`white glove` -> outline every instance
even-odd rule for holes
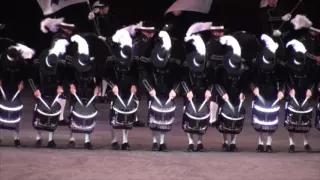
[[[289,13],[283,16],[282,17],[281,19],[284,21],[289,21],[291,19],[292,15]]]
[[[96,17],[95,16],[93,12],[90,12],[88,16],[89,21],[90,20],[92,20]]]
[[[282,33],[280,32],[282,31],[276,30],[273,31],[273,36],[278,37],[280,37]]]
[[[98,38],[104,41],[106,41],[106,37],[102,36],[98,36]]]

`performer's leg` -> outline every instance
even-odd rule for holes
[[[88,133],[87,133],[85,135],[85,141],[84,148],[91,150],[95,149],[94,148],[94,147],[91,142],[90,138],[90,134]]]
[[[230,149],[229,147],[230,151],[235,152],[237,151],[236,142],[236,134],[231,134],[230,137],[231,135]]]
[[[289,144],[290,142],[289,152],[295,152],[295,148],[294,137],[294,133],[290,132],[289,133]]]
[[[223,140],[222,149],[224,151],[228,151],[229,149],[228,141],[227,136],[228,134],[223,133],[221,134],[222,136],[222,142]]]
[[[48,135],[48,143],[47,147],[50,148],[56,148],[56,145],[54,139],[53,141],[54,132],[49,132]]]
[[[123,150],[130,150],[130,146],[128,142],[128,136],[129,130],[125,129],[122,130],[123,138],[123,142],[121,148]]]
[[[266,149],[266,151],[270,153],[273,152],[272,145],[271,147],[272,141],[272,137],[273,133],[267,133],[267,141],[266,146],[267,144]]]
[[[190,152],[194,151],[194,142],[193,138],[194,138],[193,134],[187,133],[189,144],[187,151]]]
[[[36,135],[36,147],[39,148],[41,147],[42,143],[41,131],[40,130],[36,130],[37,134]]]
[[[264,133],[259,132],[258,135],[258,145],[256,151],[257,152],[263,152],[264,150],[263,134]]]
[[[20,122],[17,126],[17,127],[14,132],[14,141],[15,147],[19,147],[17,148],[21,147],[20,138]]]
[[[142,120],[138,118],[138,114],[135,119],[135,121],[133,125],[135,126],[133,127],[144,127],[147,125],[145,123],[141,121]],[[141,111],[141,107],[139,107],[139,100],[135,101],[137,102],[139,108],[138,111],[140,109]],[[137,95],[135,96],[137,97]],[[139,98],[135,98],[137,99]]]
[[[58,98],[57,102],[60,104],[61,108],[61,112],[59,118],[59,125],[63,126],[67,126],[68,124],[66,120],[64,118],[64,112],[66,104],[66,99],[60,98]]]
[[[210,117],[210,122],[209,120],[210,124],[211,124],[215,123],[217,119],[217,115],[218,105],[216,102],[211,101],[210,104],[210,114],[211,112]]]
[[[71,130],[70,132],[70,136],[69,143],[69,148],[75,148],[76,147],[74,134]]]
[[[303,133],[304,145],[305,152],[306,151],[310,151],[311,150],[311,146],[310,146],[308,141],[309,133]]]
[[[200,152],[204,152],[204,147],[202,142],[202,138],[203,136],[202,135],[198,135],[198,140],[197,145],[198,143],[196,151]]]
[[[161,132],[159,133],[160,135],[159,136],[160,142],[159,151],[168,152],[168,149],[166,144],[165,143],[165,133]]]
[[[157,139],[158,132],[156,131],[152,131],[152,136],[153,140],[152,151],[157,151],[159,149]]]
[[[101,95],[103,97],[104,97],[107,89],[107,85],[108,85],[106,80],[104,78],[102,81]]]

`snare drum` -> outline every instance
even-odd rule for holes
[[[285,120],[284,125],[289,132],[298,133],[305,133],[309,132],[312,127],[312,121],[313,115],[312,113],[313,109],[312,105],[309,101],[305,103],[305,105],[301,107],[297,105],[296,104],[292,99],[290,102],[286,102],[285,109]]]
[[[240,112],[238,110],[239,106],[235,106],[234,109],[230,107],[231,106],[226,103],[224,103],[222,107],[219,109],[219,113],[217,125],[217,128],[220,133],[233,134],[238,134],[242,131],[245,117],[245,111],[243,107],[241,107]]]
[[[37,103],[36,102],[34,110],[33,127],[37,130],[47,131],[51,132],[55,131],[58,125],[60,113],[61,113],[61,106],[57,101],[49,110],[41,101]],[[51,104],[49,100],[44,99],[45,102],[49,105]]]
[[[70,129],[73,133],[88,133],[88,134],[92,133],[95,127],[96,123],[96,116],[98,112],[94,105],[90,104],[88,107],[84,106],[83,106],[77,102],[76,103],[72,108],[71,120]]]
[[[278,103],[273,106],[272,107],[273,102],[271,101],[266,101],[265,104],[264,104],[259,101],[253,101],[252,104],[252,125],[255,131],[259,132],[263,132],[274,133],[278,128],[279,117],[280,111],[280,106]]]
[[[190,102],[186,107],[183,117],[183,122],[182,126],[183,130],[187,133],[202,135],[204,135],[206,132],[208,127],[210,116],[210,110],[208,104],[207,104],[199,111],[198,111],[202,103],[201,101],[197,100],[193,102],[195,103],[194,104],[196,109],[196,113],[194,110]]]
[[[162,105],[161,105],[155,100],[152,101],[149,110],[149,128],[154,131],[168,132],[169,131],[172,129],[172,125],[175,119],[175,111],[176,107],[174,103],[171,101],[169,101],[166,105],[167,100],[162,100],[160,99]]]
[[[21,120],[23,106],[20,100],[16,99],[14,101],[2,100],[0,102],[0,129],[4,129],[13,130],[17,129],[19,124]]]
[[[131,100],[130,104],[128,106],[124,107],[124,106],[120,101],[118,98],[112,105],[112,108],[110,114],[110,120],[111,124],[114,129],[131,129],[133,128],[133,124],[136,118],[136,113],[138,109],[138,102],[135,100]],[[125,102],[123,103],[128,103],[128,99],[123,101]]]

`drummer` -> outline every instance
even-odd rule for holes
[[[175,39],[170,37],[170,33],[171,27],[167,23],[159,33],[159,40],[156,44],[151,52],[151,64],[147,64],[152,68],[144,68],[145,71],[143,79],[152,87],[146,91],[149,91],[149,95],[148,99],[149,104],[148,123],[151,130],[152,130],[153,140],[152,151],[161,151],[168,152],[167,146],[165,143],[165,133],[171,130],[171,124],[169,124],[170,128],[163,128],[164,126],[159,124],[153,123],[153,119],[158,117],[151,117],[150,111],[150,107],[153,99],[154,103],[159,103],[155,99],[163,100],[163,103],[167,102],[167,100],[174,100],[179,90],[180,82],[180,73],[181,62],[184,58],[184,46]],[[165,119],[163,123],[170,121],[174,117],[174,113],[172,117],[170,115],[169,119]],[[159,132],[160,147],[158,144],[157,136]]]
[[[6,39],[1,39],[1,47],[4,49],[0,49],[1,56],[0,63],[0,91],[1,89],[0,98],[0,103],[1,107],[5,107],[6,101],[12,100],[14,104],[22,105],[20,98],[19,92],[23,90],[25,81],[28,76],[28,70],[27,63],[24,59],[30,59],[34,56],[34,51],[26,46]],[[12,124],[6,122],[11,120],[8,116],[8,112],[5,112],[3,108],[0,108],[0,143],[2,139],[2,129],[13,130],[14,132],[14,143],[15,147],[21,147],[19,132],[20,132],[20,122]],[[19,117],[15,117],[21,119],[21,112]]]

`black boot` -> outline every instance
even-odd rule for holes
[[[56,144],[54,140],[50,140],[52,141],[49,141],[47,147],[50,148],[56,148]]]
[[[197,145],[197,147],[196,151],[199,152],[204,152],[205,151],[204,147],[202,143],[201,143]]]
[[[84,148],[88,149],[89,150],[94,150],[94,147],[91,142],[88,142],[84,144]]]
[[[295,151],[295,145],[290,145],[289,148],[289,153],[294,153]]]
[[[129,143],[123,143],[121,147],[121,150],[131,150]]]
[[[256,150],[256,152],[261,152],[259,153],[264,152],[264,146],[260,144],[259,144]]]
[[[152,147],[152,151],[158,151],[159,147],[158,148],[158,143],[153,143]]]
[[[229,147],[228,144],[224,143],[223,143],[221,148],[223,152],[224,151],[226,151],[224,152],[229,151]]]
[[[113,142],[112,145],[112,149],[115,150],[120,150],[120,146],[118,142]]]
[[[168,152],[168,149],[166,144],[164,143],[165,144],[160,144],[159,149],[159,151],[166,152]]]
[[[236,145],[237,144],[231,144],[229,149],[231,153],[232,152],[237,152],[238,151]]]
[[[74,149],[76,146],[75,141],[74,140],[70,140],[69,142],[69,146],[68,144],[69,148],[70,148]]]
[[[307,145],[304,145],[304,150],[308,152],[312,150],[311,146],[309,144],[305,144]]]
[[[59,120],[58,125],[61,126],[69,126],[70,124],[70,122],[68,120],[64,119],[63,120]]]
[[[139,119],[136,121],[135,121],[133,125],[135,126],[133,127],[146,127],[146,124]]]
[[[266,152],[269,153],[273,153],[273,149],[271,145],[267,145],[266,148]]]
[[[16,139],[15,141],[14,139],[14,144],[16,148],[21,148],[22,147],[20,141],[21,140]]]
[[[36,148],[40,148],[42,145],[42,139],[38,139],[36,142],[36,146],[35,144]]]
[[[194,144],[189,144],[188,149],[187,147],[187,152],[193,152],[194,150]]]

